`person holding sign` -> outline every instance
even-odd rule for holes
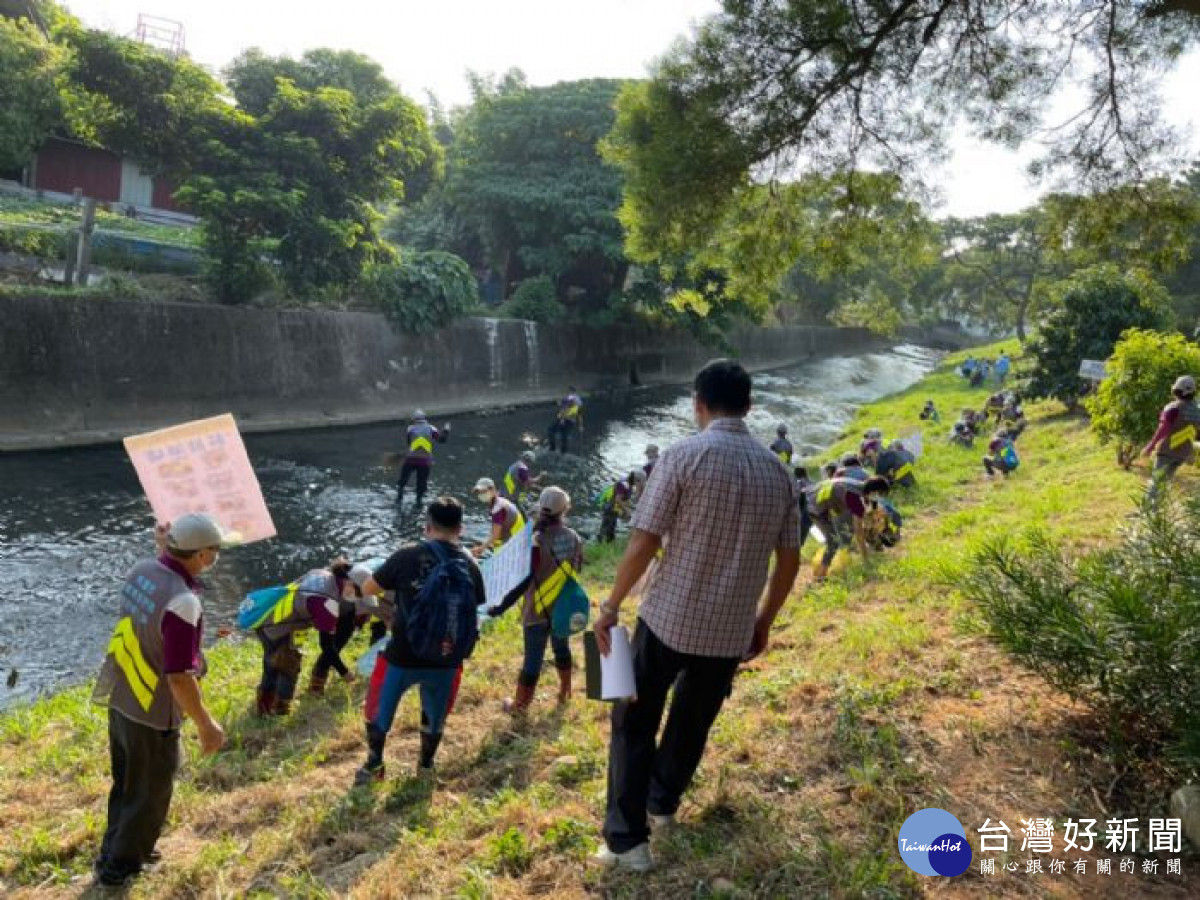
[[[517,714],[525,712],[532,702],[540,676],[548,641],[552,647],[559,683],[558,704],[569,702],[572,688],[573,660],[568,640],[568,635],[553,627],[558,615],[558,604],[568,591],[579,591],[577,578],[582,566],[582,542],[578,534],[566,525],[564,519],[570,507],[570,496],[560,488],[551,486],[542,492],[537,505],[537,519],[533,527],[530,575],[508,594],[500,604],[489,610],[489,616],[498,617],[523,597],[522,619],[524,635],[524,661],[519,674],[514,699],[505,702],[505,710]]]
[[[473,489],[477,498],[488,507],[491,526],[489,536],[484,543],[473,548],[472,552],[476,559],[489,550],[497,549],[525,527],[525,518],[515,504],[500,495],[493,480],[489,478],[480,478]]]
[[[155,532],[161,555],[134,565],[122,588],[120,617],[94,689],[93,701],[107,707],[112,783],[108,799],[107,823],[95,869],[99,883],[110,888],[124,885],[156,857],[155,847],[167,818],[180,758],[180,729],[185,716],[197,724],[202,754],[214,754],[225,744],[225,734],[204,703],[199,682],[207,667],[201,650],[203,623],[199,576],[214,565],[228,534],[208,514],[184,514]]]
[[[593,633],[600,653],[609,655],[620,606],[662,547],[658,571],[642,600],[631,648],[636,699],[618,700],[612,711],[605,841],[595,860],[641,872],[651,867],[648,814],[656,825],[669,825],[703,755],[708,733],[731,689],[739,663],[764,651],[771,627],[799,571],[799,514],[792,476],[776,457],[751,435],[744,420],[751,407],[751,377],[739,363],[721,358],[706,365],[695,378],[693,404],[700,433],[664,451],[633,517],[631,537],[608,600],[600,606]],[[661,740],[655,741],[672,686],[675,690]],[[759,605],[773,553],[775,564],[765,602]]]

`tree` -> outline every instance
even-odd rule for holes
[[[1040,208],[1034,207],[1012,215],[994,214],[967,220],[949,219],[942,225],[946,248],[945,260],[947,279],[960,310],[999,328],[1014,328],[1021,343],[1026,341],[1026,324],[1040,292],[1049,280],[1065,271],[1049,246],[1047,217]]]
[[[682,246],[704,244],[748,182],[771,183],[793,180],[803,171],[840,172],[869,169],[914,173],[944,155],[946,136],[963,120],[984,138],[1013,146],[1035,137],[1051,145],[1042,172],[1066,164],[1091,187],[1144,181],[1179,145],[1159,117],[1157,79],[1200,35],[1200,3],[1141,0],[879,0],[726,0],[721,9],[659,63],[651,81],[626,88],[620,99],[610,155],[627,178],[622,217],[634,257],[668,256]],[[1047,128],[1044,113],[1058,86],[1079,81],[1079,107],[1064,121]]]
[[[56,81],[63,59],[62,51],[54,45],[27,19],[0,18],[0,71],[5,75],[0,80],[0,172],[9,172],[21,169],[62,120]]]
[[[1181,335],[1134,329],[1123,334],[1107,364],[1107,374],[1095,394],[1085,399],[1084,403],[1092,421],[1092,428],[1103,443],[1117,442],[1118,463],[1129,469],[1138,449],[1155,432],[1159,410],[1169,398],[1172,385],[1181,374],[1200,372],[1200,345],[1188,342]]]
[[[1035,363],[1028,389],[1029,397],[1058,399],[1074,410],[1081,394],[1082,382],[1077,374],[1082,359],[1107,360],[1123,332],[1132,328],[1161,329],[1169,320],[1169,299],[1164,289],[1142,270],[1123,272],[1110,264],[1080,270],[1055,286],[1055,308],[1047,315],[1030,347]]]
[[[300,62],[248,53],[231,67],[230,78],[247,106],[234,108],[221,96],[221,85],[185,58],[175,59],[125,39],[73,27],[64,31],[75,52],[65,90],[75,134],[146,161],[176,177],[179,199],[201,216],[212,284],[223,302],[243,301],[263,283],[266,256],[274,257],[292,293],[313,298],[345,291],[355,284],[365,265],[386,252],[376,234],[375,204],[416,195],[435,178],[441,157],[420,108],[385,80],[378,66],[358,54],[312,50]]]
[[[449,159],[445,198],[455,215],[479,235],[488,263],[502,274],[506,292],[519,281],[538,274],[552,278],[560,301],[579,293],[586,307],[601,306],[623,286],[628,265],[623,252],[621,229],[616,216],[621,190],[619,173],[600,158],[596,144],[609,130],[615,117],[612,106],[621,82],[599,79],[564,83],[531,89],[512,73],[497,87],[476,77],[474,103],[455,124],[455,138]]]
[[[376,266],[368,270],[365,285],[366,296],[377,304],[399,330],[412,334],[424,334],[443,328],[475,306],[478,300],[478,290],[469,266],[460,258],[448,253],[433,251],[405,253],[399,261]]]

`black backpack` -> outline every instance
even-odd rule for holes
[[[458,552],[448,553],[437,541],[427,541],[422,544],[434,557],[436,562],[410,606],[406,618],[406,635],[412,654],[422,661],[440,664],[459,663],[470,656],[478,639],[477,596],[468,561]]]

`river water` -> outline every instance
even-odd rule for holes
[[[122,448],[108,447],[0,456],[0,708],[90,675],[97,667],[115,619],[116,596],[123,574],[139,559],[153,552],[151,512]],[[284,582],[341,552],[353,558],[384,554],[418,533],[420,517],[410,498],[398,512],[395,502],[395,471],[384,464],[385,454],[401,449],[403,425],[397,424],[247,436],[246,445],[279,534],[272,540],[226,551],[206,580],[205,607],[210,636],[219,624],[229,624],[246,590]],[[786,422],[799,455],[812,458],[837,438],[858,405],[902,389],[919,380],[938,359],[934,351],[903,344],[889,351],[822,359],[755,377],[755,406],[747,420],[753,433],[769,443],[777,423]],[[568,490],[576,503],[572,523],[585,537],[595,533],[599,519],[590,501],[618,475],[644,463],[643,448],[653,442],[664,448],[694,431],[689,390],[664,386],[615,397],[585,396],[585,431],[568,456],[540,452],[534,469]],[[489,530],[484,511],[468,492],[480,476],[497,480],[528,443],[543,435],[553,413],[548,406],[460,415],[452,419],[451,441],[438,447],[429,491],[453,494],[468,503],[467,539],[478,540]]]

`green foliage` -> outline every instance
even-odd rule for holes
[[[428,333],[444,327],[470,310],[478,303],[478,290],[473,274],[465,261],[449,252],[405,252],[398,262],[380,264],[369,269],[363,282],[367,297],[377,304],[399,330],[412,334]]]
[[[67,233],[62,230],[43,227],[33,227],[21,225],[0,224],[0,251],[22,254],[47,259],[64,259],[67,251]]]
[[[1082,359],[1107,360],[1124,330],[1132,328],[1161,328],[1169,317],[1169,303],[1165,290],[1143,271],[1120,272],[1114,265],[1100,265],[1080,271],[1054,286],[1055,308],[1047,315],[1030,347],[1035,362],[1028,389],[1030,397],[1057,399],[1074,409],[1084,384],[1077,374]]]
[[[578,294],[587,307],[602,305],[621,289],[627,269],[617,214],[621,188],[619,172],[601,159],[596,144],[610,130],[614,117],[612,105],[622,83],[611,80],[596,79],[530,88],[511,78],[499,89],[477,83],[475,102],[456,122],[443,203],[476,234],[486,263],[501,273],[505,287],[537,274],[551,277],[564,300]]]
[[[1194,538],[1200,526],[1200,500],[1192,498],[1180,505],[1144,506],[1118,546],[1073,557],[1060,542],[1035,530],[1022,545],[1006,538],[992,539],[976,552],[958,585],[978,607],[989,636],[1053,687],[1092,707],[1104,719],[1113,751],[1124,760],[1153,758],[1164,749],[1169,757],[1190,767],[1200,765],[1200,711],[1186,687],[1200,679],[1200,593],[1195,587],[1200,575],[1200,546]]]
[[[0,105],[0,172],[18,170],[28,163],[37,149],[62,119],[56,80],[63,62],[63,50],[48,41],[29,20],[0,17]]]
[[[527,279],[519,284],[512,297],[504,306],[504,313],[510,317],[530,320],[538,322],[554,322],[562,317],[563,309],[557,300],[553,281],[547,276],[542,275]]]
[[[1160,408],[1171,398],[1171,385],[1181,374],[1200,373],[1200,344],[1188,342],[1180,335],[1133,329],[1124,333],[1108,362],[1106,377],[1095,394],[1085,399],[1084,404],[1091,417],[1093,429],[1103,443],[1116,441],[1119,461],[1128,467],[1138,446],[1154,433]]]
[[[69,60],[60,79],[60,92],[68,124],[76,138],[146,162],[164,172],[177,175],[188,169],[203,135],[201,129],[208,116],[224,106],[220,83],[186,56],[172,57],[146,45],[99,30],[86,29],[71,21],[56,31],[56,37],[69,51]]]
[[[488,843],[488,866],[495,872],[512,876],[519,876],[528,870],[533,860],[533,852],[522,832],[513,825],[503,832],[491,838]]]

